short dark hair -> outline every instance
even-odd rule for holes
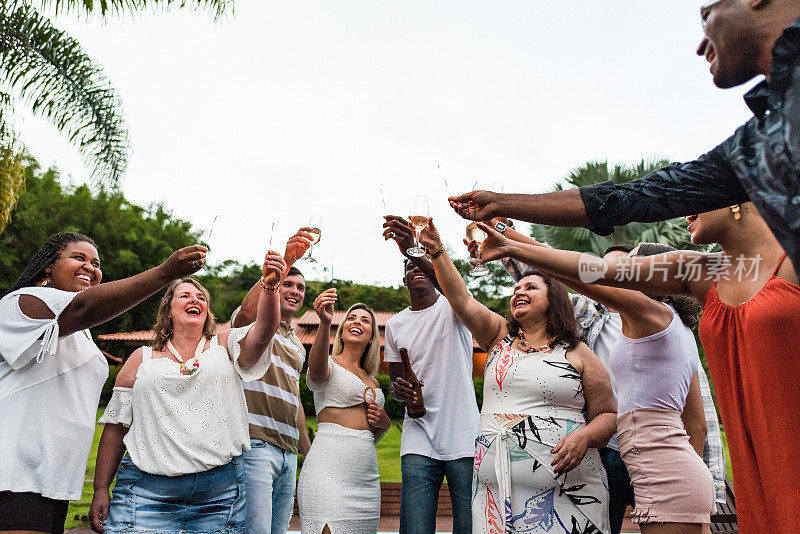
[[[301,271],[295,267],[293,266],[291,267],[290,267],[287,273],[286,277],[291,276],[299,275],[305,279],[305,278]]]
[[[564,346],[566,350],[574,349],[580,341],[577,329],[574,307],[565,286],[556,280],[544,274],[537,269],[527,269],[521,279],[533,275],[540,277],[548,288],[548,297],[549,309],[547,313],[547,334],[553,339],[549,347],[554,348],[559,344]],[[507,325],[510,335],[517,336],[520,329],[520,325],[509,311]]]
[[[97,248],[97,246],[94,240],[83,234],[71,232],[60,232],[50,236],[46,242],[42,247],[32,258],[25,269],[9,290],[8,293],[12,292],[24,287],[32,286],[41,281],[45,277],[44,269],[55,262],[66,248],[68,244],[76,242],[86,242]]]
[[[629,244],[624,243],[620,244],[615,244],[610,246],[605,249],[603,256],[604,256],[612,252],[618,251],[628,253],[630,253],[635,247]]]
[[[668,296],[647,294],[647,296],[653,299],[667,304],[675,309],[684,325],[691,329],[697,326],[702,308],[698,300],[693,297],[682,295],[674,295]],[[636,255],[638,257],[650,256],[670,252],[676,251],[677,249],[668,245],[657,243],[641,243],[638,247]]]

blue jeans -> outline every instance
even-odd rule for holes
[[[147,473],[140,470],[126,453],[118,470],[105,531],[108,534],[168,532],[187,534],[194,532],[231,534],[244,532],[245,507],[244,469],[241,456],[233,458],[229,463],[203,472],[172,477]]]
[[[609,514],[611,534],[620,534],[625,512],[628,505],[635,506],[634,493],[626,466],[621,459],[619,451],[606,447],[599,450],[602,463],[606,470],[608,480],[610,497],[609,508]]]
[[[439,460],[416,454],[407,454],[401,457],[401,471],[402,477],[400,523],[400,534],[433,534],[436,530],[436,517],[439,493],[444,477],[447,477],[452,507],[454,534],[469,534],[472,530],[472,521],[471,512],[473,457],[466,457],[448,461]]]
[[[251,450],[244,453],[245,481],[247,492],[247,509],[246,534],[285,534],[292,516],[296,481],[297,455],[261,440],[251,439]]]

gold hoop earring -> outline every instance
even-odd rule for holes
[[[740,204],[735,204],[729,207],[733,215],[735,220],[740,220],[741,216],[740,210],[741,208]]]

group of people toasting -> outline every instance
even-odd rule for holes
[[[697,325],[709,361],[732,455],[740,521],[788,525],[799,509],[787,474],[796,469],[791,446],[797,392],[792,370],[779,363],[781,355],[797,350],[800,291],[795,270],[752,202],[688,217],[693,243],[720,243],[721,253],[706,254],[649,243],[611,247],[593,284],[581,279],[586,255],[551,248],[517,232],[503,215],[477,222],[465,244],[475,263],[501,260],[517,282],[504,318],[471,297],[431,218],[415,226],[398,216],[386,215],[383,232],[406,257],[403,277],[412,305],[387,321],[384,358],[392,376],[392,395],[412,405],[424,398],[425,410],[405,417],[401,445],[401,533],[434,532],[439,489],[446,476],[452,502],[454,532],[618,532],[628,503],[644,533],[702,533],[708,526],[724,477],[714,410],[692,330]],[[92,528],[100,533],[157,532],[285,532],[293,510],[297,452],[305,456],[297,490],[303,533],[376,533],[380,516],[380,487],[375,445],[391,426],[376,377],[381,361],[381,340],[374,310],[360,303],[348,308],[331,340],[336,289],[325,289],[312,303],[321,323],[308,356],[289,325],[305,299],[305,278],[294,265],[314,240],[303,227],[288,241],[284,254],[267,252],[260,277],[233,315],[230,328],[218,328],[209,307],[210,294],[191,274],[202,268],[207,250],[200,245],[177,250],[164,264],[127,279],[102,284],[99,252],[89,236],[65,232],[52,236],[0,302],[0,410],[4,431],[0,438],[0,531],[62,532],[68,500],[80,498],[100,393],[109,369],[86,329],[111,319],[166,286],[155,320],[153,342],[132,352],[117,376],[111,399],[99,422],[104,427],[97,454],[91,510]],[[479,414],[471,378],[473,340],[488,353],[484,374],[483,406]],[[319,425],[311,444],[300,400],[299,378],[304,366]],[[763,268],[737,273],[736,264],[719,259],[760,256]],[[471,217],[476,207],[471,195],[450,199],[455,210]]]

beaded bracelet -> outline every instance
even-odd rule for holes
[[[264,279],[263,275],[260,280],[260,285],[262,290],[267,293],[274,293],[278,291],[278,285],[276,284],[266,284],[264,280]]]
[[[439,247],[434,251],[433,252],[429,252],[428,255],[431,260],[438,258],[444,250],[444,246],[443,243],[440,243]]]

